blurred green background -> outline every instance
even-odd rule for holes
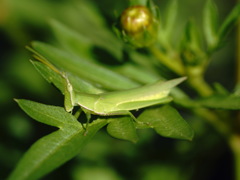
[[[84,13],[78,12],[76,8],[77,0],[0,0],[0,116],[0,179],[5,179],[12,170],[25,151],[39,138],[55,130],[48,126],[36,122],[26,115],[14,102],[13,98],[23,98],[54,105],[63,106],[63,97],[58,91],[41,77],[29,62],[31,55],[25,48],[33,40],[39,40],[47,42],[54,42],[50,28],[48,23],[50,19],[56,19],[72,27],[78,27],[85,26],[81,19]],[[182,114],[195,130],[195,139],[191,142],[163,138],[148,129],[140,132],[140,141],[136,144],[111,138],[103,129],[83,150],[77,157],[43,178],[46,180],[50,179],[97,180],[118,180],[127,179],[156,180],[160,179],[177,180],[187,179],[202,180],[222,179],[229,180],[233,178],[233,161],[232,156],[223,138],[210,126],[201,119],[183,111]],[[229,89],[233,88],[234,82],[234,63],[236,50],[234,32],[231,33],[228,44],[215,55],[206,75],[207,81],[212,82],[219,81]],[[187,20],[192,17],[196,19],[201,28],[202,12],[205,0],[179,0],[178,22],[176,26],[176,34],[180,34]],[[128,0],[90,0],[100,14],[98,18],[106,20],[107,28],[111,28],[121,11],[128,6]],[[218,0],[214,2],[218,5],[222,20],[236,3],[232,0]],[[155,0],[158,6],[163,12],[169,0]]]

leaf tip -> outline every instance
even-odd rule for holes
[[[172,81],[174,86],[176,86],[181,83],[187,79],[187,76],[185,76],[171,80]]]
[[[133,144],[137,144],[138,140],[138,137],[136,137],[134,138],[127,140],[133,143]]]
[[[19,101],[19,99],[14,98],[13,100],[18,103]]]
[[[187,76],[184,76],[179,78],[181,81],[182,82],[186,80],[187,80]]]
[[[193,141],[194,137],[194,130],[192,128],[191,131],[189,135],[188,136],[187,138],[186,136],[186,140],[191,141]]]

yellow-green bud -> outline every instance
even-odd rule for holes
[[[144,6],[134,6],[127,8],[122,14],[121,19],[121,23],[122,27],[126,33],[132,34],[140,32],[147,28],[152,22],[152,16],[148,8]]]
[[[148,7],[140,5],[136,5],[138,6],[132,6],[123,11],[120,20],[122,31],[125,37],[124,37],[128,42],[137,47],[141,47],[148,46],[153,43],[156,39],[157,37],[158,23],[154,16],[152,14]]]

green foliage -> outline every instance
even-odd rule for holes
[[[153,128],[154,128],[156,132],[160,135],[167,137],[192,140],[194,134],[192,129],[181,116],[173,107],[166,105],[165,106],[154,108],[150,108],[145,111],[139,116],[138,120],[147,124]]]
[[[134,143],[136,143],[138,141],[138,137],[134,123],[131,118],[127,117],[123,117],[121,118],[116,118],[111,120],[107,127],[107,132],[112,136],[116,138],[130,141]]]
[[[209,49],[214,49],[216,46],[218,42],[217,32],[218,26],[218,16],[219,16],[216,5],[210,0],[208,0],[205,6],[204,11],[203,22],[204,32],[207,43]]]
[[[88,135],[85,135],[85,131],[75,117],[68,113],[61,107],[51,106],[38,103],[26,100],[17,100],[18,103],[23,110],[30,116],[36,120],[43,123],[50,125],[55,126],[60,129],[40,139],[35,143],[31,147],[26,153],[19,163],[17,167],[8,179],[37,179],[48,173],[59,166],[64,163],[78,154],[81,149],[94,135],[99,129],[106,125],[106,121],[101,120],[97,120],[92,123],[88,128]]]
[[[224,21],[222,25],[220,27],[218,34],[219,38],[221,41],[225,40],[225,39],[227,35],[236,23],[239,18],[240,12],[240,4],[239,4],[234,7],[234,8]]]
[[[239,110],[240,108],[240,96],[232,95],[214,95],[216,96],[207,97],[203,99],[199,100],[199,104],[205,107],[212,108],[220,109],[235,110]]]
[[[169,44],[171,41],[172,34],[174,31],[174,24],[175,24],[177,19],[178,5],[177,0],[172,0],[169,4],[168,8],[166,8],[165,17],[159,20],[160,22],[159,34],[159,40],[163,45],[165,48],[169,48]]]
[[[70,72],[82,78],[92,82],[92,83],[101,85],[104,88],[115,90],[120,89],[124,89],[136,87],[138,84],[121,75],[114,72],[105,67],[79,57],[62,50],[56,48],[52,46],[43,43],[37,42],[35,42],[31,44],[35,50],[42,55],[44,59],[45,59],[62,70],[63,71]],[[118,82],[116,83],[111,83],[113,82]],[[90,72],[95,72],[93,73]]]
[[[211,1],[213,0],[208,0],[205,7],[204,12],[204,30],[205,36],[208,46],[209,51],[211,52],[211,51],[216,49],[220,47],[222,44],[230,30],[231,30],[236,23],[239,17],[240,13],[240,6],[239,4],[234,7],[234,8],[228,16],[220,26],[218,25],[219,21],[219,15],[217,11],[216,5]]]

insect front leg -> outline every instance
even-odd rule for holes
[[[84,131],[85,129],[84,136],[86,136],[88,132],[88,128],[91,118],[91,112],[89,110],[82,108],[82,110],[83,110],[85,114],[87,119],[86,126],[84,127],[83,125]]]
[[[73,110],[74,104],[74,93],[73,88],[68,78],[66,73],[63,73],[62,76],[64,80],[64,105],[65,109],[67,112],[71,112]]]

